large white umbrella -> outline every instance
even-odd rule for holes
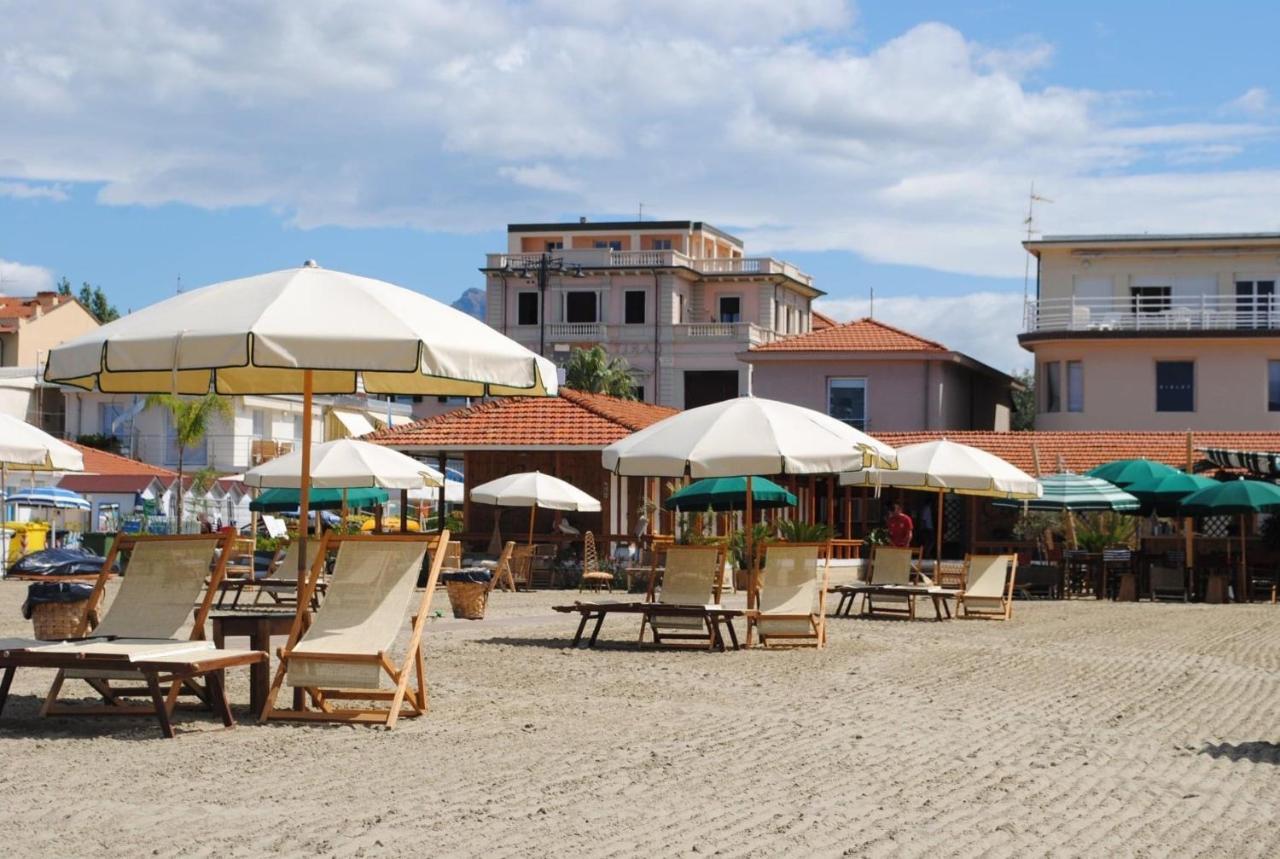
[[[981,449],[942,439],[898,448],[898,468],[894,470],[870,469],[840,475],[841,485],[885,486],[938,493],[938,513],[935,525],[937,559],[941,561],[943,494],[948,493],[1010,499],[1032,499],[1041,497],[1043,489],[1037,480],[1006,461]]]
[[[556,390],[555,366],[474,318],[416,292],[373,279],[322,269],[310,260],[301,267],[224,282],[178,295],[115,321],[51,350],[45,370],[46,381],[114,393],[241,394],[303,394],[304,417],[300,464],[300,522],[306,522],[309,489],[313,393],[333,394],[376,393],[416,395],[553,395]],[[301,529],[298,578],[304,580],[306,530]]]
[[[7,473],[9,469],[52,471],[84,471],[83,456],[78,450],[30,424],[9,415],[0,413],[0,500],[7,495]],[[0,545],[0,578],[7,573],[8,545]],[[4,534],[3,526],[6,516],[0,514],[0,535]]]
[[[470,495],[472,501],[499,506],[530,507],[529,544],[533,542],[534,516],[537,508],[582,512],[597,512],[601,510],[601,502],[571,484],[552,476],[537,471],[508,475],[472,488]]]
[[[436,469],[389,447],[348,438],[315,445],[311,447],[310,486],[314,488],[343,488],[374,487],[409,490],[440,486],[444,478]],[[241,481],[247,485],[262,488],[300,488],[301,449],[265,462],[245,472]]]
[[[830,416],[796,405],[755,397],[742,397],[680,412],[607,446],[601,455],[604,468],[621,475],[656,477],[709,477],[742,476],[747,477],[744,543],[753,584],[748,591],[749,601],[753,600],[756,562],[752,544],[752,476],[837,473],[875,466],[890,469],[897,465],[897,455],[891,447]]]

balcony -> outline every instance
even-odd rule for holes
[[[1280,329],[1280,306],[1268,296],[1246,297],[1230,295],[1212,294],[1193,296],[1145,296],[1102,298],[1052,298],[1028,302],[1024,311],[1024,335],[1073,332],[1157,334],[1161,333],[1243,331],[1275,331]]]
[[[673,339],[677,342],[703,342],[724,341],[753,346],[771,342],[777,338],[775,332],[750,322],[710,322],[679,324],[673,326]]]
[[[705,258],[691,257],[677,251],[667,250],[615,251],[608,249],[571,249],[553,252],[568,266],[578,266],[585,270],[613,268],[661,268],[684,267],[705,275],[735,275],[742,276],[781,275],[811,288],[813,278],[790,263],[769,257],[721,258]],[[542,253],[515,253],[511,254],[487,254],[486,269],[496,270],[507,269],[531,271],[539,264]]]
[[[597,322],[591,323],[547,323],[546,328],[546,338],[553,340],[565,340],[573,342],[598,342],[608,339],[606,324]]]

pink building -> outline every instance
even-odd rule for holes
[[[940,344],[867,317],[844,324],[818,325],[810,333],[754,346],[738,356],[751,367],[753,393],[759,396],[791,402],[830,414],[860,429],[874,432],[940,430],[1008,430],[1011,410],[1011,394],[1017,382],[1008,375]]]
[[[790,264],[770,257],[747,257],[742,240],[700,221],[589,222],[584,219],[574,223],[509,224],[507,251],[488,255],[485,267],[488,324],[528,347],[562,363],[573,348],[599,345],[630,363],[638,396],[645,401],[686,409],[750,392],[750,368],[736,358],[741,350],[812,330],[811,301],[824,293],[812,286],[812,278]]]

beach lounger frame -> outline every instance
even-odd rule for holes
[[[831,550],[831,542],[809,543],[769,542],[763,545],[764,563],[757,596],[757,609],[746,612],[747,626],[745,644],[750,648],[754,636],[758,635],[763,646],[768,647],[777,644],[797,646],[809,644],[818,648],[824,647],[826,642],[826,599],[828,587]],[[775,581],[771,582],[769,563],[770,551],[776,559],[786,554],[816,565],[811,578],[803,581],[804,590],[809,593],[808,608],[804,611],[785,611],[769,610],[766,591],[772,586],[778,588],[775,569]],[[804,600],[791,600],[800,603]]]
[[[385,649],[372,654],[340,651],[322,652],[300,652],[298,648],[315,625],[304,628],[302,613],[296,618],[287,643],[279,652],[279,664],[260,719],[262,723],[272,719],[377,724],[394,727],[399,718],[425,715],[429,707],[422,639],[450,536],[447,529],[437,536],[420,534],[340,535],[330,532],[324,536],[325,544],[310,572],[304,588],[304,605],[323,570],[323,558],[334,548],[339,552],[333,575],[335,582],[319,611],[323,612],[335,603],[336,585],[342,581],[343,545],[374,545],[403,542],[421,544],[423,553],[431,552],[430,572],[412,618],[411,635],[403,658],[397,665]],[[307,662],[333,665],[374,666],[392,681],[391,689],[330,686],[302,686],[304,693],[299,709],[279,709],[274,705],[292,664]],[[345,700],[387,702],[387,706],[335,707],[332,702]],[[422,563],[420,555],[414,569],[405,573],[416,579]],[[416,685],[410,689],[410,679],[416,680]]]
[[[654,644],[661,645],[694,640],[713,649],[724,644],[718,633],[717,623],[710,610],[706,608],[708,597],[712,605],[719,606],[723,579],[723,568],[726,551],[724,547],[713,545],[672,545],[666,547],[661,599],[645,602],[647,609],[642,615],[638,641],[643,643],[646,627],[651,631]],[[682,577],[684,581],[678,583],[686,586],[673,603],[669,598],[667,584]],[[674,614],[662,611],[663,605],[679,607],[680,613]],[[705,588],[699,582],[689,581],[690,573],[705,578]],[[692,568],[680,569],[681,561],[689,561]],[[695,592],[703,595],[702,599],[696,601]]]
[[[912,620],[916,619],[916,604],[917,594],[889,594],[874,592],[877,585],[911,584],[911,577],[917,576],[928,584],[928,579],[919,572],[923,553],[923,547],[899,547],[878,545],[873,547],[867,575],[867,584],[872,586],[864,595],[862,614],[868,616],[879,614],[901,617]],[[884,566],[890,556],[900,565],[902,555],[907,556],[907,576],[895,575],[891,582],[884,579]],[[886,558],[886,562],[877,564],[878,558]],[[882,575],[877,579],[877,567]]]
[[[974,618],[1010,620],[1012,613],[1017,570],[1017,555],[980,555],[968,554],[965,559],[965,573],[966,589],[957,595],[957,617]]]

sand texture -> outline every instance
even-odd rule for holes
[[[634,617],[607,621],[600,650],[572,652],[565,647],[575,621],[548,610],[577,594],[496,594],[485,622],[433,621],[426,635],[432,713],[388,730],[275,723],[225,729],[207,714],[179,714],[177,740],[163,740],[150,719],[38,718],[35,712],[52,676],[49,671],[20,670],[0,726],[0,838],[5,855],[358,856],[686,856],[1280,856],[1280,607],[1098,603],[1093,601],[1018,603],[1013,622],[830,620],[827,650],[728,653],[636,651]],[[18,611],[25,586],[0,582],[0,636],[30,634]],[[227,677],[233,706],[247,706],[247,671]]]

